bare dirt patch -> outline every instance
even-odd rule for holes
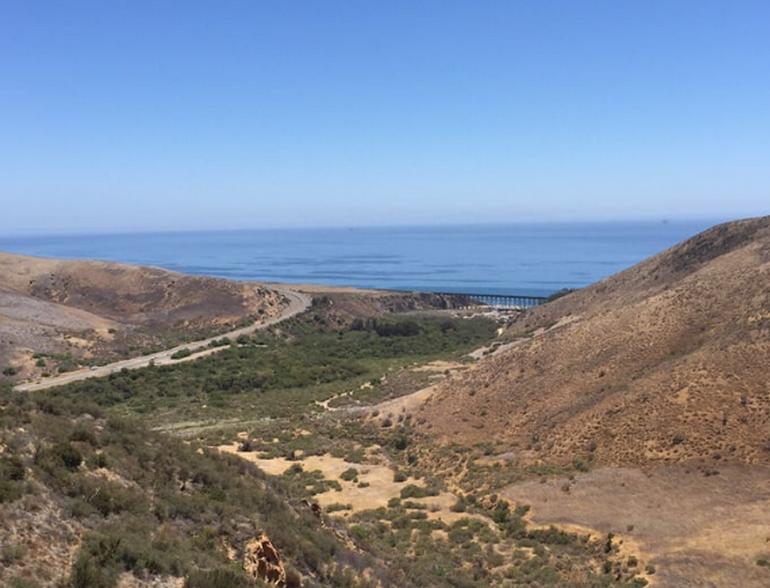
[[[410,414],[420,407],[434,395],[438,389],[436,385],[427,387],[406,395],[382,402],[378,404],[366,407],[358,407],[354,409],[349,409],[353,412],[369,412],[383,422],[387,419],[391,419],[396,418],[400,415]]]
[[[319,470],[326,479],[339,481],[342,491],[331,490],[314,496],[322,507],[327,507],[332,504],[350,504],[352,509],[339,513],[344,515],[350,512],[373,509],[386,506],[390,498],[399,497],[402,488],[408,484],[419,484],[418,480],[408,479],[401,482],[394,482],[394,470],[387,465],[354,463],[329,455],[309,455],[300,460],[288,460],[284,458],[265,459],[252,452],[237,452],[238,444],[218,447],[220,451],[232,453],[255,464],[269,475],[280,475],[294,465],[299,464],[307,471]],[[339,477],[352,467],[358,471],[357,482],[344,480]],[[365,487],[358,487],[359,483],[369,484]]]
[[[469,365],[454,361],[437,360],[412,368],[412,371],[417,372],[440,373],[444,373],[449,371],[464,370],[469,368]]]
[[[336,515],[346,517],[353,513],[385,507],[391,499],[400,497],[402,489],[411,484],[424,488],[424,481],[414,478],[406,478],[401,481],[395,481],[395,469],[383,463],[354,463],[328,454],[307,456],[299,460],[288,460],[284,458],[263,459],[257,452],[238,452],[239,443],[217,447],[221,451],[234,454],[255,464],[266,473],[275,476],[281,475],[294,465],[299,464],[306,471],[320,471],[327,480],[335,480],[340,484],[341,490],[332,489],[314,496],[319,505],[325,509],[333,505],[348,505],[349,508],[335,512]],[[466,513],[451,512],[451,508],[457,501],[457,496],[449,492],[441,492],[437,495],[420,498],[409,498],[413,502],[425,506],[428,518],[451,523],[462,518],[479,518],[487,521],[483,517]],[[346,480],[341,477],[343,473],[354,468],[357,472],[355,480]]]
[[[716,468],[694,465],[677,465],[654,468],[647,471],[627,468],[603,468],[578,476],[571,482],[565,478],[554,478],[545,482],[532,481],[509,486],[501,494],[510,500],[531,505],[531,521],[538,524],[587,529],[603,536],[611,532],[629,545],[627,551],[635,551],[640,560],[654,565],[657,571],[650,579],[656,586],[678,588],[684,586],[734,587],[739,588],[770,586],[770,569],[756,564],[757,560],[770,557],[770,467],[726,465]]]

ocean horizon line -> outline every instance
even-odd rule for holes
[[[322,231],[339,232],[376,230],[419,230],[468,229],[515,227],[536,227],[540,226],[557,227],[571,227],[672,224],[703,223],[719,224],[752,217],[757,215],[749,215],[733,217],[724,216],[720,217],[691,215],[687,216],[645,217],[634,218],[622,217],[605,219],[555,220],[528,220],[431,223],[332,225],[316,225],[261,227],[206,228],[126,229],[94,230],[89,229],[77,230],[30,231],[8,232],[0,235],[0,242],[10,239],[18,239],[84,237],[111,237],[152,235],[246,233],[256,233]]]

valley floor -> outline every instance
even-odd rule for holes
[[[5,564],[0,580],[15,586],[112,586],[135,580],[138,586],[253,586],[243,574],[255,536],[266,530],[281,555],[279,564],[307,586],[554,586],[597,587],[768,586],[770,567],[761,564],[770,538],[770,469],[758,466],[667,466],[648,470],[519,463],[514,453],[498,453],[492,443],[465,447],[439,444],[418,426],[419,408],[441,390],[440,384],[464,377],[481,358],[506,347],[495,322],[458,311],[370,317],[329,328],[335,304],[323,302],[265,332],[254,332],[214,354],[183,363],[152,366],[28,394],[36,404],[28,423],[6,410],[2,440],[8,448],[2,465],[21,463],[27,473],[0,493]],[[25,528],[22,507],[41,495],[61,533],[54,534],[60,573],[38,564],[41,530],[51,526],[36,519]],[[40,464],[28,435],[35,430],[46,436]],[[104,547],[116,536],[132,541],[130,554]],[[169,546],[186,556],[178,561],[160,558]],[[300,525],[315,525],[310,544],[301,538]],[[72,450],[84,458],[74,468],[65,461]],[[31,577],[34,569],[45,569],[49,577]],[[280,519],[259,511],[277,507]],[[141,449],[144,434],[154,453]],[[165,454],[173,453],[183,466],[179,468]],[[8,408],[22,400],[7,399]]]

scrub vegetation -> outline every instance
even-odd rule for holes
[[[368,326],[340,331],[319,329],[311,318],[291,320],[283,330],[241,338],[216,354],[191,362],[116,373],[106,378],[89,380],[56,389],[53,394],[58,396],[86,399],[123,413],[148,415],[151,421],[171,422],[179,419],[223,417],[250,412],[257,418],[287,417],[297,414],[313,403],[356,388],[368,382],[376,386],[384,375],[410,364],[466,352],[488,340],[494,333],[494,324],[484,319],[450,320],[424,317],[393,320],[368,321]]]
[[[48,514],[45,532],[51,542],[71,551],[72,568],[58,582],[75,587],[111,587],[127,572],[141,579],[185,578],[185,586],[260,586],[244,563],[250,541],[265,533],[280,553],[284,585],[331,586],[505,586],[509,585],[640,586],[645,581],[621,567],[600,541],[551,529],[530,529],[523,516],[527,510],[441,476],[430,453],[422,450],[407,417],[395,413],[386,422],[350,408],[407,393],[425,385],[429,376],[412,368],[439,359],[456,361],[494,337],[495,324],[487,320],[413,315],[354,321],[343,329],[326,327],[318,309],[266,333],[218,343],[219,352],[187,363],[128,371],[27,396],[3,389],[0,425],[4,450],[0,464],[0,501],[8,537],[22,536],[14,521],[33,504]],[[389,467],[388,482],[400,485],[397,494],[377,507],[363,509],[344,497],[348,487],[364,493],[369,489],[369,469],[376,463]],[[56,562],[27,564],[21,547],[17,562],[6,569],[3,581],[24,582],[36,577],[56,577]],[[329,455],[351,464],[333,476],[305,465],[304,460]],[[289,466],[281,475],[269,475],[243,456],[284,459]],[[334,410],[322,403],[343,395],[348,406]],[[238,440],[238,451],[228,456],[214,448]],[[449,497],[452,507],[441,510],[429,501]],[[318,507],[323,496],[335,498]]]

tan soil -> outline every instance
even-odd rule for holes
[[[440,360],[437,360],[412,368],[412,371],[417,372],[442,373],[446,371],[456,371],[468,369],[469,365],[457,362]]]
[[[400,415],[405,415],[413,413],[431,399],[438,389],[438,385],[432,385],[412,393],[379,403],[371,406],[363,407],[352,407],[347,409],[351,414],[360,413],[366,413],[371,415],[381,421],[388,419],[394,420]]]
[[[709,458],[746,463],[770,463],[770,217],[721,225],[609,279],[527,312],[506,331],[513,345],[479,361],[474,368],[438,385],[432,400],[416,415],[428,420],[421,430],[439,441],[466,445],[494,441],[501,451],[514,450],[524,459],[569,463],[576,457],[589,457],[599,464],[619,465],[680,462],[696,458]]]
[[[718,474],[706,476],[703,471],[712,471],[711,466],[689,465],[657,466],[645,472],[629,468],[603,468],[577,476],[568,493],[562,489],[567,479],[554,478],[543,483],[532,481],[510,486],[500,493],[508,499],[531,506],[531,520],[538,524],[587,529],[601,537],[612,531],[624,544],[624,552],[638,556],[643,562],[655,564],[657,571],[650,579],[656,586],[676,588],[683,586],[713,586],[722,588],[763,587],[770,585],[770,570],[756,565],[756,559],[770,556],[770,467],[732,464],[718,467]]]
[[[353,513],[387,506],[390,499],[399,497],[402,489],[409,484],[425,486],[421,479],[409,478],[402,482],[394,482],[395,469],[387,465],[354,463],[329,455],[312,455],[296,460],[281,458],[264,459],[254,452],[238,452],[238,443],[217,447],[221,451],[233,454],[253,463],[268,474],[277,476],[282,474],[293,465],[299,464],[308,472],[318,470],[327,480],[336,480],[342,487],[342,491],[330,490],[313,497],[323,509],[335,504],[351,505],[349,510],[337,511],[333,515],[346,517]],[[452,512],[449,508],[457,502],[457,496],[448,492],[443,492],[436,496],[408,499],[427,507],[426,513],[429,518],[451,523],[462,518],[474,517],[486,521],[487,519],[473,515]],[[358,471],[357,482],[342,480],[340,474],[353,467]],[[359,482],[369,485],[365,487],[358,487]]]

